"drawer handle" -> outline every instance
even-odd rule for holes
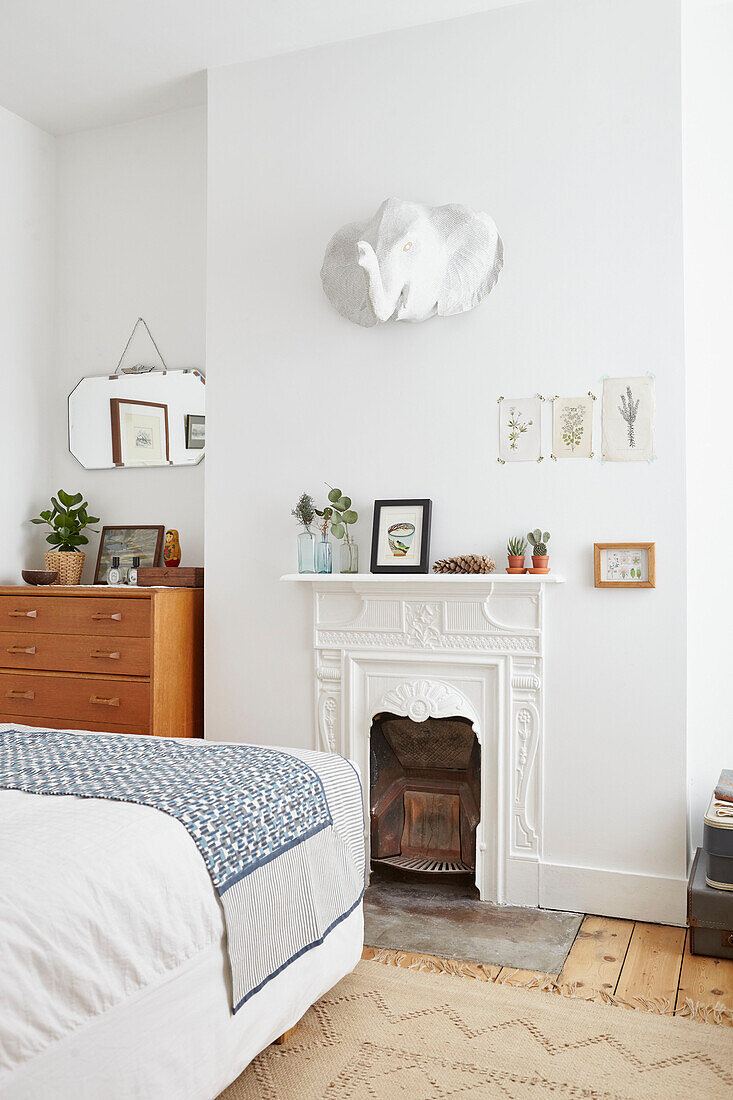
[[[92,621],[99,621],[110,620],[121,621],[122,617],[122,613],[118,612],[114,613],[105,613],[97,612],[92,615]]]
[[[23,646],[12,646],[7,648],[7,652],[11,654],[29,654],[34,655],[36,652],[36,646],[21,647]]]
[[[90,697],[90,703],[96,705],[113,706],[118,707],[120,704],[120,700],[118,697],[108,698],[99,697],[94,695]]]
[[[21,618],[19,617],[36,618],[37,616],[37,610],[13,610],[8,613],[10,617],[14,617]]]
[[[34,700],[35,696],[34,691],[21,691],[12,689],[6,692],[6,698],[19,699]]]
[[[97,651],[90,654],[91,657],[97,659],[120,659],[120,651],[104,652]]]

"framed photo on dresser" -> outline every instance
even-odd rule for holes
[[[126,569],[132,566],[134,557],[138,557],[140,566],[155,566],[159,564],[163,541],[164,529],[163,525],[141,525],[143,526],[103,527],[100,540],[94,580],[94,584],[105,584],[108,571],[112,563],[112,557],[118,557],[120,566]]]
[[[430,540],[432,503],[430,499],[402,499],[398,500],[377,500],[374,505],[370,571],[374,574],[385,573],[428,573],[430,566]]]

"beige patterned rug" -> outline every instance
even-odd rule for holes
[[[682,1100],[733,1097],[733,1033],[729,1028],[615,1006],[595,1004],[563,996],[445,974],[364,961],[309,1011],[284,1045],[267,1047],[218,1100],[437,1100],[500,1097],[504,1100],[550,1095],[587,1100]]]

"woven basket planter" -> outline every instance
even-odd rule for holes
[[[85,559],[85,552],[76,552],[46,551],[45,556],[45,566],[47,570],[57,570],[59,574],[57,584],[64,585],[80,585]]]

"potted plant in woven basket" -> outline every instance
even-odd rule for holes
[[[58,583],[64,585],[79,585],[85,560],[85,553],[79,548],[90,541],[84,533],[85,528],[95,531],[90,525],[99,522],[99,517],[90,516],[87,511],[88,505],[81,493],[71,495],[60,489],[55,497],[51,497],[51,508],[40,512],[39,517],[30,520],[35,524],[45,524],[51,528],[51,533],[46,536],[46,541],[55,549],[45,552],[45,569],[58,571],[59,575]]]

